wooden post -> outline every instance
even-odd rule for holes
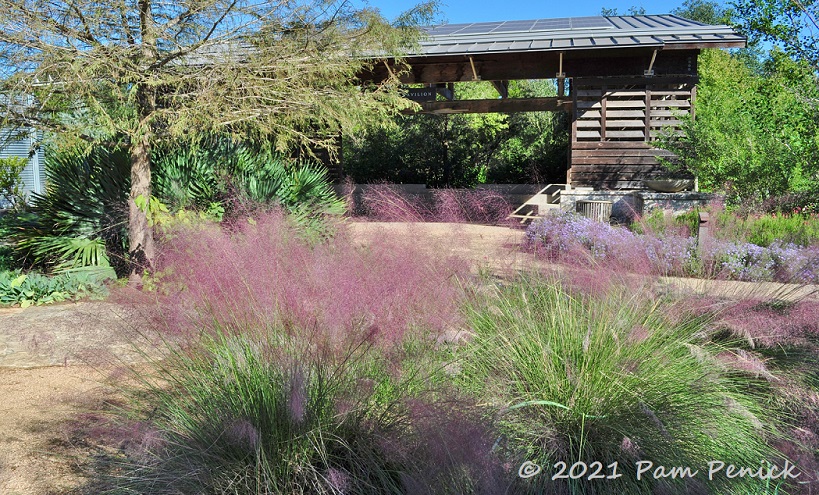
[[[695,113],[696,91],[697,87],[696,85],[692,85],[690,93],[690,114],[692,121],[695,117]]]
[[[699,211],[699,224],[697,238],[698,246],[701,250],[704,245],[709,243],[711,239],[710,229],[709,222],[709,213],[704,211]]]
[[[601,141],[606,141],[606,124],[607,116],[606,118],[607,108],[607,87],[605,84],[602,86],[601,97],[600,138]]]
[[[569,188],[571,188],[572,182],[572,152],[574,145],[577,141],[577,125],[578,113],[577,82],[574,78],[571,83],[572,108],[571,115],[571,133],[568,154],[568,164],[566,182]]]
[[[644,140],[648,143],[651,139],[651,85],[646,85],[645,94],[645,115],[644,113],[645,123]]]

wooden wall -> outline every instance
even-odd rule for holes
[[[569,172],[567,179],[574,187],[593,187],[597,189],[644,189],[642,181],[662,174],[665,170],[658,158],[674,161],[675,156],[667,151],[656,149],[651,144],[660,132],[676,132],[680,123],[680,117],[692,113],[695,94],[694,80],[640,78],[628,80],[619,79],[574,79],[572,88],[573,114]]]

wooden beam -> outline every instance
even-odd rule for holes
[[[610,86],[627,85],[650,85],[673,84],[689,84],[691,85],[699,83],[699,77],[695,75],[691,75],[679,74],[681,75],[661,76],[656,76],[649,78],[642,76],[637,76],[633,77],[629,76],[595,77],[576,77],[573,83],[579,86],[599,86],[605,84]]]
[[[553,79],[560,68],[559,54],[555,52],[527,52],[523,53],[490,53],[471,56],[455,55],[442,55],[419,57],[409,57],[404,60],[412,68],[401,76],[402,83],[436,83],[470,81],[477,75],[483,80]],[[647,59],[654,50],[644,48],[639,50],[600,50],[565,53],[562,71],[569,77],[643,76]],[[696,55],[699,50],[676,50],[659,56],[653,69],[658,77],[670,75],[696,76]],[[384,64],[377,64],[369,71],[360,75],[363,80],[385,80],[389,70]]]
[[[512,98],[488,100],[464,100],[419,102],[422,109],[417,112],[409,110],[404,113],[426,113],[441,114],[464,113],[508,113],[542,111],[571,111],[572,103],[562,98],[549,97],[545,98]]]
[[[600,141],[606,141],[607,115],[607,86],[603,84],[602,89],[602,97],[600,101]]]
[[[508,81],[492,81],[493,85],[498,92],[502,99],[508,98]]]

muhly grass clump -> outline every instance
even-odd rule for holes
[[[276,324],[310,336],[318,344],[343,344],[349,340],[358,341],[362,333],[377,341],[400,344],[405,333],[434,333],[433,338],[458,328],[460,303],[462,294],[458,279],[468,274],[468,267],[458,259],[445,257],[430,258],[420,248],[384,236],[364,247],[350,239],[341,226],[335,239],[315,245],[305,242],[284,215],[270,211],[251,220],[241,219],[227,226],[202,226],[177,232],[162,250],[161,261],[167,272],[163,279],[166,286],[183,289],[169,294],[165,321],[168,332],[194,334],[214,323],[239,333]]]
[[[713,296],[688,297],[685,302],[688,314],[709,314],[708,327],[713,339],[722,342],[732,341],[733,347],[719,353],[717,357],[726,370],[752,378],[767,389],[763,402],[782,417],[781,436],[774,441],[774,446],[798,465],[801,476],[791,493],[812,493],[819,484],[819,302],[814,298],[795,299],[786,293],[775,297],[763,297],[752,294],[737,298],[717,298]]]
[[[546,217],[531,224],[526,233],[528,245],[539,253],[556,260],[585,264],[589,262],[643,274],[690,276],[751,281],[770,281],[800,283],[819,283],[819,246],[802,247],[792,244],[772,243],[765,247],[749,243],[712,239],[701,241],[678,230],[669,230],[656,234],[648,230],[642,234],[570,213]]]
[[[419,195],[402,192],[399,187],[387,184],[368,185],[362,194],[358,208],[368,218],[379,221],[398,222],[429,222],[476,223],[493,225],[506,223],[512,211],[510,203],[501,195],[496,192],[485,189],[466,190],[462,189],[430,189],[427,195]]]
[[[656,466],[690,466],[692,470],[706,468],[709,461],[718,460],[740,466],[758,467],[761,461],[783,463],[767,442],[774,437],[772,423],[754,392],[753,378],[728,372],[717,356],[723,349],[708,341],[704,318],[673,321],[666,317],[667,302],[615,285],[602,297],[567,290],[560,281],[527,276],[469,303],[468,315],[475,339],[463,350],[463,369],[458,378],[463,387],[494,404],[494,421],[501,434],[497,448],[518,465],[529,460],[545,468],[542,474],[519,482],[515,493],[766,493],[766,482],[758,480],[698,477],[636,480],[636,462],[649,459]],[[587,477],[552,480],[554,463],[565,462],[568,468],[578,461],[603,463],[605,476],[611,474],[610,463],[617,462],[621,478],[589,481]]]
[[[150,370],[134,369],[132,377],[140,385],[125,408],[128,447],[121,450],[109,485],[115,494],[324,494],[669,493],[785,493],[784,487],[755,479],[634,479],[636,461],[701,469],[713,460],[753,467],[763,462],[784,463],[772,446],[810,466],[810,414],[798,425],[777,425],[802,443],[784,441],[767,410],[775,406],[790,417],[811,398],[783,393],[772,399],[770,393],[781,371],[769,367],[771,359],[714,320],[713,304],[694,312],[688,299],[677,305],[666,295],[652,292],[653,284],[631,274],[620,278],[614,270],[562,270],[569,280],[530,276],[503,282],[468,277],[468,266],[385,237],[363,246],[347,236],[342,225],[333,239],[308,243],[283,214],[255,212],[251,220],[242,217],[219,226],[201,224],[180,227],[164,241],[158,287],[165,294],[161,324],[167,343],[164,359],[154,360]],[[608,480],[552,480],[554,462],[618,463],[621,478]],[[545,467],[540,477],[518,478],[518,468],[526,460]],[[807,310],[795,305],[793,316]]]
[[[157,367],[154,381],[144,377],[143,407],[152,411],[139,448],[132,451],[115,485],[124,493],[165,494],[264,494],[299,493],[324,494],[353,493],[401,493],[400,458],[384,446],[385,440],[403,428],[401,410],[390,411],[400,405],[387,389],[396,387],[386,361],[377,358],[364,341],[359,348],[348,349],[342,360],[317,355],[308,342],[289,335],[293,329],[265,328],[263,333],[238,335],[220,328],[211,328],[211,334],[193,346],[176,352],[168,361]],[[402,466],[405,471],[412,472],[412,466]]]
[[[147,413],[133,415],[140,435],[118,463],[113,492],[151,494],[268,494],[497,493],[499,467],[490,450],[492,435],[448,388],[442,355],[460,324],[459,308],[463,298],[461,265],[453,260],[431,259],[410,247],[384,239],[364,247],[356,245],[341,232],[335,239],[314,246],[303,241],[287,219],[276,212],[221,226],[200,225],[174,233],[163,248],[162,262],[166,270],[159,287],[169,292],[163,314],[169,358],[154,363],[152,374],[137,369],[135,375],[141,386],[130,409]],[[455,407],[440,407],[440,400],[450,401]]]

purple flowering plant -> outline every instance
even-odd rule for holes
[[[531,224],[526,231],[527,246],[555,261],[574,263],[585,263],[589,261],[624,268],[630,271],[647,274],[720,278],[748,281],[767,281],[805,283],[816,283],[819,279],[819,247],[774,242],[764,248],[753,243],[713,239],[700,243],[696,236],[689,236],[677,231],[635,233],[624,227],[610,225],[571,213],[564,213],[546,217]]]

